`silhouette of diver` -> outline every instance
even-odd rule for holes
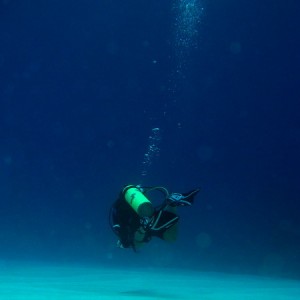
[[[177,214],[177,207],[182,206],[192,206],[196,194],[201,190],[198,188],[184,194],[178,193],[169,193],[167,189],[163,187],[143,187],[139,185],[126,185],[120,193],[118,198],[113,204],[110,210],[110,226],[119,239],[116,245],[121,248],[133,248],[134,251],[146,243],[150,241],[152,237],[157,237],[167,241],[175,241],[177,237],[179,216]],[[164,196],[164,202],[155,208],[146,196],[149,192],[155,190],[162,192]]]

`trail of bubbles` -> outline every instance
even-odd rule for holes
[[[160,129],[158,128],[153,128],[151,132],[151,134],[148,139],[148,145],[147,152],[144,154],[144,158],[142,164],[142,170],[141,174],[142,176],[146,176],[148,174],[149,168],[152,164],[155,157],[159,156],[160,148],[160,144],[161,138]]]
[[[172,99],[177,90],[178,81],[184,77],[184,71],[186,67],[190,51],[198,47],[198,30],[201,19],[203,13],[202,0],[174,0],[173,9],[175,21],[174,22],[174,51],[176,59],[176,66],[175,73],[171,75],[172,81],[171,87],[169,90],[171,93]],[[150,167],[153,163],[154,159],[159,156],[160,148],[161,136],[159,128],[153,128],[149,137],[148,147],[143,159],[141,176],[145,176],[148,174]],[[176,100],[173,99],[174,103],[171,105],[176,105]],[[179,121],[176,125],[180,126]]]
[[[203,10],[200,0],[176,0],[174,7],[176,15],[175,18],[176,18],[175,23],[176,29],[176,41],[177,47],[186,48],[197,47],[197,43],[198,27],[200,23]]]
[[[203,0],[174,0],[172,8],[173,14],[173,37],[172,41],[173,51],[173,69],[170,75],[169,80],[168,93],[170,101],[167,106],[172,107],[173,111],[177,112],[181,111],[180,106],[183,100],[180,95],[186,79],[187,69],[190,65],[191,52],[195,51],[198,48],[200,27],[204,14]],[[182,124],[180,119],[174,121],[180,129]],[[174,120],[177,116],[173,117]]]
[[[190,51],[198,47],[198,36],[199,26],[201,22],[201,18],[203,14],[203,8],[201,0],[175,0],[173,7],[175,21],[174,24],[174,38],[175,54],[177,58],[178,69],[180,70],[186,63]]]

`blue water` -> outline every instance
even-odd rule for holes
[[[148,1],[135,0],[99,1],[30,1],[2,0],[0,7],[0,261],[17,260],[65,261],[120,266],[165,266],[212,271],[294,277],[300,278],[299,166],[300,141],[299,68],[299,4],[295,1],[246,1],[242,0],[214,1],[180,0]],[[154,240],[137,254],[116,248],[115,239],[108,225],[108,209],[125,183],[162,185],[175,192],[184,192],[201,185],[202,190],[194,206],[181,209],[180,237],[173,246]],[[153,128],[160,128],[160,139],[158,149],[143,175],[145,154],[149,151],[149,139]]]

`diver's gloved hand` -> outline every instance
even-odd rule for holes
[[[177,193],[171,193],[167,199],[167,204],[173,207],[178,206],[191,206],[194,200],[194,196],[200,191],[200,189],[196,189],[188,193],[183,194]]]
[[[117,247],[120,248],[124,249],[125,248],[120,240],[118,240],[117,243]]]

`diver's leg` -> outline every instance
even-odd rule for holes
[[[163,234],[163,240],[167,241],[168,242],[175,242],[177,238],[178,234],[178,223],[175,224],[166,230]]]

